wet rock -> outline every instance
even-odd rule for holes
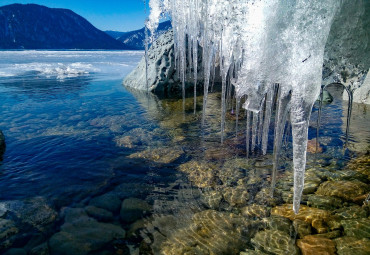
[[[292,209],[292,205],[288,204],[284,204],[286,205],[278,206],[272,209],[271,214],[273,215],[277,215],[288,218],[289,219],[293,221],[293,220],[297,219],[302,220],[311,224],[318,232],[319,233],[325,233],[327,230],[326,222],[330,219],[330,212],[324,210],[306,206],[302,205],[301,206],[298,214],[295,214],[293,210]]]
[[[256,218],[254,217],[260,218],[264,218],[269,216],[270,214],[270,209],[272,209],[265,206],[254,204],[247,206],[242,208],[241,211],[242,215],[243,215],[250,218]]]
[[[306,236],[302,239],[297,240],[297,244],[300,249],[301,249],[302,255],[315,255],[320,254],[335,255],[336,253],[335,242],[327,238],[320,237],[309,235],[307,236]]]
[[[158,148],[154,149],[150,149],[135,153],[128,156],[130,158],[140,158],[152,161],[158,163],[168,164],[173,162],[179,158],[184,154],[183,150],[178,148]]]
[[[190,181],[196,186],[202,188],[210,187],[214,187],[220,184],[220,180],[218,176],[217,177],[218,173],[217,167],[216,165],[198,161],[192,160],[179,166],[179,170],[187,174]]]
[[[0,217],[0,250],[3,249],[5,249],[11,246],[12,244],[12,242],[11,237],[15,235],[19,232],[19,229],[18,229],[13,221],[6,219],[1,219]]]
[[[100,249],[115,239],[124,238],[125,236],[125,232],[121,227],[107,223],[101,223],[88,216],[82,208],[67,208],[65,211],[65,222],[61,227],[61,231],[52,236],[49,241],[49,245],[51,254],[87,254],[90,252]]]
[[[121,205],[121,201],[116,193],[111,192],[109,193],[103,194],[103,195],[92,198],[89,203],[90,206],[93,206],[107,210],[113,213],[115,213],[119,211]]]
[[[4,255],[27,255],[27,251],[21,248],[13,248],[9,249],[6,253],[5,251]]]
[[[316,169],[308,169],[305,173],[305,181],[304,185],[303,194],[309,194],[314,193],[322,182],[322,179],[318,176],[316,175],[315,170]]]
[[[6,214],[8,210],[6,206],[6,203],[0,203],[0,218],[6,215]]]
[[[250,168],[245,159],[246,158],[234,158],[226,161],[223,166],[221,170],[219,171],[218,175],[224,185],[234,185],[238,182],[237,181],[246,177],[248,172],[248,168]]]
[[[31,249],[29,253],[31,255],[49,255],[50,253],[50,251],[47,243],[45,243],[47,242],[43,243]]]
[[[314,139],[308,140],[307,145],[307,152],[312,153],[322,153],[323,150],[320,144],[319,143],[316,149],[316,138]]]
[[[145,214],[149,213],[152,207],[145,201],[140,199],[134,198],[128,198],[123,201],[121,207],[120,213],[120,217],[123,222],[130,223],[134,222],[142,218]]]
[[[2,161],[3,155],[5,153],[6,147],[5,141],[5,137],[1,130],[0,131],[0,161]]]
[[[104,209],[93,206],[88,206],[84,208],[86,209],[85,210],[88,215],[98,220],[99,221],[111,221],[113,220],[113,216],[112,212],[108,211]]]
[[[353,159],[348,163],[347,167],[352,170],[360,173],[367,176],[367,179],[370,180],[370,173],[369,168],[370,170],[370,153],[368,153],[366,154],[361,156],[357,158]]]
[[[114,140],[117,146],[121,147],[130,148],[135,148],[139,146],[148,145],[152,143],[154,139],[154,137],[152,133],[142,128],[135,128],[125,133],[125,135],[117,137]]]
[[[278,230],[283,232],[289,235],[290,236],[292,236],[294,232],[294,229],[292,223],[289,219],[279,216],[270,216],[272,217],[264,218],[263,221],[264,225],[265,223],[266,228],[273,230]]]
[[[123,199],[131,197],[145,197],[152,191],[152,187],[151,186],[144,183],[136,183],[130,182],[132,183],[123,183],[119,185],[114,189],[114,193],[117,194],[117,195],[119,199]]]
[[[247,190],[244,186],[239,186],[235,187],[227,187],[223,189],[223,196],[226,202],[228,202],[232,207],[239,206],[237,207],[243,206],[247,204],[249,199],[250,199],[250,196]]]
[[[246,250],[242,252],[241,251],[239,255],[266,255],[268,254],[261,251],[251,250]]]
[[[270,188],[262,188],[256,195],[254,199],[255,203],[262,205],[272,206],[270,207],[272,207],[283,203],[284,201],[282,197],[282,193],[278,190],[276,189],[275,188],[273,198],[270,194],[271,190]]]
[[[340,230],[335,230],[333,231],[321,234],[318,234],[314,235],[314,236],[326,238],[331,239],[333,239],[341,236],[342,234]]]
[[[345,235],[354,237],[359,238],[370,238],[370,219],[368,218],[362,218],[360,219],[343,220],[342,219],[341,224],[343,227]]]
[[[355,205],[348,207],[344,207],[339,209],[335,211],[335,215],[338,216],[343,219],[349,219],[362,218],[366,218],[367,216],[367,212],[363,207],[356,205]]]
[[[356,198],[362,195],[366,194],[369,189],[367,185],[365,183],[358,181],[328,181],[321,184],[316,193],[317,195],[328,196],[333,196],[341,198],[348,201],[352,201],[356,200]]]
[[[275,254],[290,254],[292,255],[299,254],[299,248],[295,245],[295,241],[287,234],[281,231],[277,230],[263,230],[265,231],[258,232],[255,237],[251,239],[252,244],[259,249],[268,252]]]
[[[312,229],[310,224],[304,221],[299,219],[295,219],[293,222],[293,224],[295,231],[300,239],[304,237],[312,234]]]
[[[223,198],[222,192],[215,190],[210,190],[208,191],[202,192],[202,200],[205,204],[207,206],[212,209],[216,209],[219,208],[220,204],[220,203]]]
[[[119,137],[115,138],[116,145],[120,147],[131,148],[135,148],[137,145],[136,146],[137,140],[130,136],[121,136],[123,137]]]
[[[313,207],[326,210],[332,210],[338,208],[342,206],[342,200],[339,198],[327,196],[322,196],[311,194],[309,195],[308,196],[307,205],[311,207]]]
[[[354,237],[349,237],[346,236],[335,239],[334,240],[336,244],[337,252],[338,255],[366,255],[370,254],[370,241],[368,238],[358,239]]]
[[[199,255],[214,254],[238,254],[240,250],[246,249],[246,240],[253,236],[258,228],[258,223],[245,220],[245,218],[232,213],[227,213],[211,210],[207,210],[194,214],[192,220],[188,226],[177,230],[173,232],[169,235],[167,240],[162,243],[161,248],[161,254],[171,255],[176,254],[195,254]]]

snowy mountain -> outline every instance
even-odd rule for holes
[[[0,7],[0,49],[129,49],[121,43],[95,27],[85,19],[72,11],[67,9],[51,8],[34,4],[14,4]]]
[[[142,29],[129,32],[126,32],[120,37],[117,40],[121,42],[127,47],[138,50],[144,50],[145,46],[143,45],[145,45],[144,40],[145,42],[145,28],[142,28]],[[162,34],[171,28],[172,28],[171,21],[166,21],[161,23],[160,23],[157,30],[157,34],[158,36]]]

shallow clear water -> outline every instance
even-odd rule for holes
[[[95,215],[99,222],[107,222],[126,230],[126,234],[103,241],[83,234],[80,241],[64,248],[72,254],[123,254],[129,250],[134,254],[180,254],[177,241],[182,239],[184,247],[195,245],[199,250],[194,254],[204,254],[202,248],[218,254],[238,254],[241,250],[254,247],[245,231],[250,228],[254,231],[261,228],[238,218],[246,206],[255,205],[272,206],[262,191],[270,186],[272,163],[271,159],[272,147],[268,147],[268,155],[262,156],[257,152],[246,159],[244,149],[245,137],[241,131],[235,139],[235,115],[228,114],[225,144],[220,145],[220,102],[218,94],[210,94],[205,128],[201,130],[201,104],[197,108],[197,113],[193,114],[193,98],[187,99],[185,113],[181,100],[160,100],[154,96],[124,88],[121,84],[123,77],[134,68],[142,56],[142,52],[82,51],[1,51],[0,56],[0,127],[6,138],[7,148],[0,166],[0,219],[10,220],[13,228],[6,228],[2,221],[0,226],[6,235],[0,237],[0,252],[12,247],[23,247],[29,252],[40,244],[47,244],[49,254],[60,254],[58,247],[67,242],[56,233],[69,231],[65,225],[75,216],[77,222],[84,222],[85,212],[71,213],[65,208],[77,208],[88,211],[88,205],[100,205],[93,199],[108,193],[112,200],[111,204],[131,201],[147,209],[134,209],[135,218],[129,221],[120,209],[107,208],[113,212],[112,218],[103,220]],[[330,166],[336,171],[342,169],[346,162],[367,148],[370,143],[370,119],[368,106],[354,105],[349,149],[343,149],[346,103],[341,100],[341,91],[331,88],[334,102],[324,106],[320,134],[320,141],[324,153],[308,155],[308,169]],[[285,181],[288,187],[281,188],[285,195],[291,194],[289,181],[291,162],[291,138],[288,133],[281,158],[281,169],[277,177]],[[310,140],[316,136],[317,107],[315,104],[309,135]],[[73,250],[85,243],[93,242],[92,248],[84,251]],[[245,117],[242,111],[238,130],[245,130]],[[95,221],[90,226],[99,233],[99,227],[106,229],[108,225],[96,225]],[[198,226],[207,225],[207,231]],[[241,231],[239,225],[245,226]]]

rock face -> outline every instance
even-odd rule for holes
[[[0,49],[127,49],[122,43],[112,38],[104,32],[97,29],[85,19],[70,10],[66,9],[48,8],[48,7],[32,4],[23,5],[21,4],[14,4],[0,7]]]
[[[179,90],[179,86],[174,82],[179,81],[175,74],[174,61],[174,54],[173,31],[170,30],[161,36],[153,44],[148,52],[148,86],[149,84],[148,90],[157,94],[167,94]],[[146,85],[146,66],[145,57],[143,57],[137,67],[128,75],[122,83],[126,86],[141,90],[147,90]]]

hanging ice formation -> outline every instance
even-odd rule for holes
[[[341,6],[342,0],[213,0],[150,0],[151,11],[147,25],[153,35],[160,19],[165,14],[170,15],[173,24],[176,58],[176,65],[183,83],[186,76],[186,58],[192,58],[194,74],[194,81],[197,81],[197,49],[199,44],[203,50],[202,55],[204,75],[204,97],[203,112],[205,112],[211,73],[214,65],[219,65],[222,81],[222,116],[221,131],[224,131],[226,99],[230,97],[226,92],[228,83],[235,87],[235,96],[238,102],[243,96],[247,98],[242,107],[248,111],[248,120],[252,120],[252,136],[248,132],[247,137],[251,137],[252,142],[247,141],[247,150],[253,150],[257,143],[261,144],[262,149],[265,154],[274,90],[278,86],[277,110],[275,124],[274,151],[276,159],[281,146],[286,117],[290,115],[293,138],[294,190],[293,210],[298,213],[304,182],[308,128],[309,120],[313,104],[320,92],[324,50],[334,16]],[[187,50],[187,46],[193,49],[192,53]]]

